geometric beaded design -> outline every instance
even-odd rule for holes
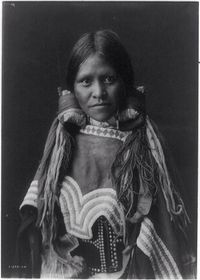
[[[93,225],[100,216],[106,217],[115,232],[120,235],[123,234],[124,222],[124,215],[123,210],[120,206],[117,200],[117,196],[115,190],[111,188],[100,188],[89,192],[83,195],[80,187],[76,181],[70,176],[65,176],[63,181],[59,200],[60,202],[61,210],[64,220],[66,231],[72,235],[82,239],[90,239],[93,237],[92,228]]]
[[[124,142],[129,134],[131,134],[131,132],[129,131],[122,131],[124,132],[115,129],[109,128],[100,127],[91,125],[87,125],[84,129],[80,129],[80,132],[86,134],[87,134],[104,137],[110,138],[114,138],[120,140]]]
[[[89,240],[87,239],[82,239],[81,241],[87,244],[90,244],[94,246],[98,251],[99,258],[100,262],[100,266],[98,267],[92,267],[89,264],[89,268],[90,274],[92,276],[97,273],[113,273],[119,271],[121,268],[121,259],[119,263],[119,257],[117,251],[118,247],[123,247],[123,240],[122,236],[117,236],[114,232],[111,226],[108,221],[104,217],[100,217],[98,220],[97,230],[98,232],[98,238]],[[107,240],[105,241],[105,235]],[[107,242],[107,245],[104,243]],[[106,228],[106,233],[105,231]],[[121,251],[120,254],[121,256]],[[108,261],[109,258],[109,263]]]
[[[37,180],[33,180],[31,183],[31,184],[25,196],[23,201],[20,206],[20,210],[24,205],[30,205],[37,208],[37,204],[38,192],[38,182]]]
[[[182,278],[177,265],[172,255],[156,231],[154,225],[150,219],[146,217],[145,217],[141,224],[141,227],[139,235],[136,243],[138,248],[150,259],[155,276],[155,278],[160,279],[182,279]]]

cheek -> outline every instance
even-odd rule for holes
[[[80,106],[83,107],[86,105],[87,101],[87,96],[86,92],[82,92],[84,91],[77,88],[74,88],[74,92],[76,99],[77,99]]]

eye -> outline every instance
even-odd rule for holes
[[[116,77],[112,75],[108,75],[104,77],[104,83],[107,84],[111,84],[115,82],[116,81]]]
[[[85,78],[81,80],[80,79],[80,84],[85,87],[91,86],[90,85],[91,83],[91,79],[89,78]]]

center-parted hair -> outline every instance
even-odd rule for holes
[[[101,30],[95,32],[87,33],[82,36],[81,37],[74,46],[71,53],[68,64],[67,71],[66,81],[68,89],[73,92],[74,85],[75,79],[81,64],[91,55],[96,54],[103,56],[107,63],[111,65],[124,83],[127,95],[128,95],[134,85],[134,74],[129,55],[120,40],[119,36],[114,32],[110,30]]]
[[[176,191],[169,175],[161,143],[158,136],[149,119],[144,113],[138,115],[143,117],[143,121],[137,125],[133,126],[132,130],[118,151],[115,159],[111,168],[111,176],[114,187],[115,185],[118,200],[123,207],[126,218],[132,218],[135,212],[135,207],[139,199],[138,186],[141,185],[144,192],[153,199],[158,190],[162,191],[171,220],[173,220],[183,230],[189,221],[182,199]],[[59,222],[56,210],[59,205],[59,196],[62,185],[62,172],[66,175],[71,163],[75,141],[70,133],[64,126],[63,122],[60,121],[60,117],[56,117],[49,132],[38,172],[38,214],[37,225],[42,228],[43,243],[53,248],[52,244],[57,237]],[[134,77],[130,59],[128,54],[117,35],[113,32],[109,30],[103,30],[92,33],[88,33],[82,36],[75,45],[73,49],[69,60],[67,76],[67,86],[69,90],[73,92],[74,83],[76,76],[81,64],[91,55],[97,53],[103,56],[108,63],[112,66],[123,81],[129,98],[134,88]],[[65,109],[70,109],[69,103]],[[137,122],[137,119],[133,119],[132,122]],[[62,113],[65,113],[63,108]]]

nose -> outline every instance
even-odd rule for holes
[[[105,98],[107,93],[106,94],[106,90],[103,84],[104,83],[102,83],[98,81],[94,83],[93,90],[93,98],[99,99],[103,99]]]

